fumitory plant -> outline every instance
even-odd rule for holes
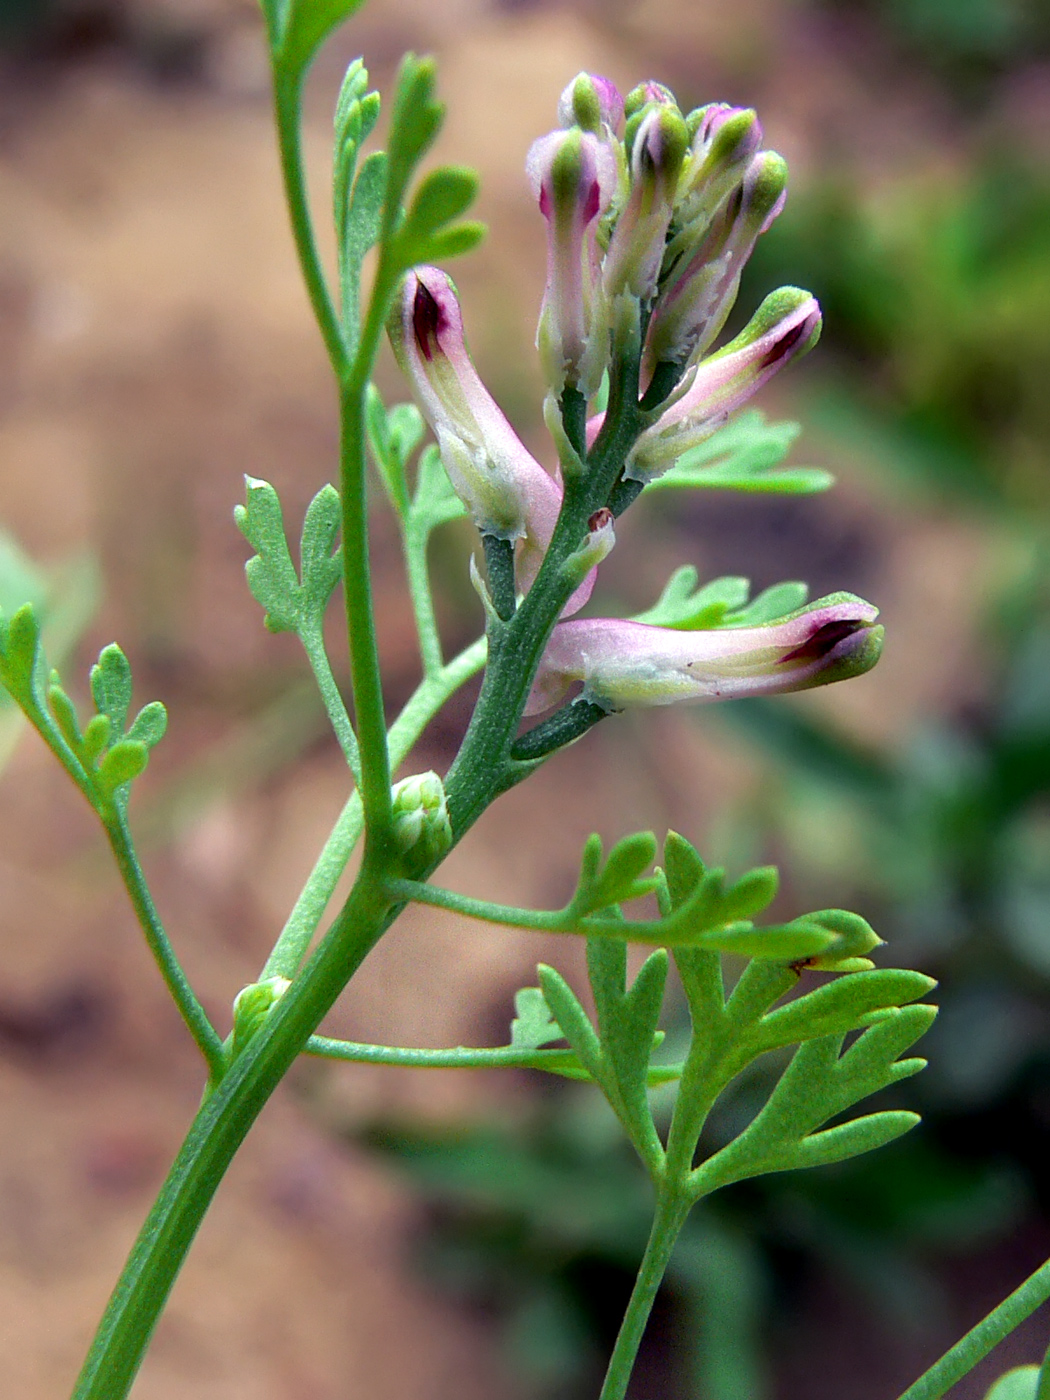
[[[132,714],[132,669],[117,645],[105,647],[90,675],[91,714],[86,720],[46,659],[31,603],[2,618],[0,680],[97,813],[156,962],[206,1063],[203,1101],[113,1294],[73,1394],[80,1400],[117,1400],[128,1393],[172,1284],[222,1176],[268,1097],[300,1054],[420,1066],[519,1066],[589,1081],[606,1097],[653,1184],[652,1230],[601,1395],[622,1400],[652,1303],[689,1209],[722,1186],[758,1175],[836,1162],[885,1144],[916,1125],[916,1115],[883,1108],[843,1118],[854,1106],[923,1067],[909,1052],[934,1018],[929,977],[871,962],[880,940],[859,914],[827,909],[761,925],[777,889],[777,871],[759,867],[731,882],[680,834],[629,833],[606,852],[592,835],[564,907],[542,911],[486,902],[433,882],[444,856],[495,800],[598,723],[626,708],[798,690],[861,674],[877,661],[882,639],[874,606],[843,592],[800,607],[795,584],[748,599],[735,577],[701,585],[681,570],[649,611],[634,619],[580,618],[621,514],[646,493],[669,489],[809,492],[829,484],[823,473],[779,467],[786,445],[754,416],[728,423],[753,392],[816,343],[821,312],[810,294],[787,286],[767,297],[740,335],[718,347],[749,252],[783,205],[787,168],[763,143],[756,113],[718,103],[684,114],[666,86],[644,81],[624,98],[608,80],[582,73],[561,94],[557,129],[532,145],[526,168],[547,232],[548,268],[537,333],[554,470],[530,456],[471,364],[454,285],[437,264],[470,250],[484,230],[462,217],[476,193],[475,175],[457,166],[416,173],[442,122],[432,61],[408,55],[399,70],[385,151],[365,149],[381,108],[361,61],[351,64],[336,104],[333,184],[338,270],[330,280],[318,253],[300,153],[302,88],[312,57],[355,0],[264,0],[283,175],[299,261],[338,388],[341,434],[338,486],[323,485],[308,508],[294,561],[275,490],[251,476],[236,520],[253,551],[246,578],[270,628],[300,638],[347,765],[349,798],[264,967],[233,999],[230,1028],[213,1026],[181,968],[149,890],[131,835],[129,797],[167,720],[158,701]],[[438,1051],[353,1044],[317,1034],[325,1015],[374,945],[413,901],[501,925],[585,937],[593,1016],[553,966],[519,994],[508,1045]],[[423,673],[414,693],[388,728],[378,656],[368,552],[369,463],[399,527]],[[467,513],[482,544],[470,567],[485,635],[450,659],[438,633],[426,559],[431,533]],[[1050,1292],[1047,1265],[907,1392],[907,1400],[939,1396]],[[763,1108],[736,1137],[706,1157],[697,1148],[711,1106],[756,1057],[779,1052],[783,1069]],[[479,696],[451,768],[391,781],[430,718],[482,668]],[[692,1034],[681,1063],[655,1061],[663,992],[672,958],[689,1006]],[[325,649],[323,619],[340,584],[345,608],[352,704],[346,708]],[[370,379],[386,331],[418,404],[384,405]],[[657,1131],[648,1090],[673,1081],[678,1090],[667,1134]],[[358,843],[359,871],[337,915],[322,928],[329,900]],[[1032,1367],[1009,1394],[1050,1395],[1050,1378]],[[633,982],[626,977],[629,941],[654,948]],[[724,956],[745,960],[727,981]],[[426,419],[437,441],[419,451]]]

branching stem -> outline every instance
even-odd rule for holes
[[[112,808],[102,815],[103,825],[129,898],[148,945],[174,1001],[207,1063],[210,1077],[213,1081],[221,1074],[224,1067],[223,1045],[184,973],[172,948],[152,898],[128,828],[126,816],[118,809]]]
[[[363,828],[363,814],[360,794],[355,791],[348,799],[260,975],[262,979],[274,976],[294,977],[349,861]],[[456,690],[484,665],[486,650],[485,639],[479,639],[444,666],[438,674],[425,678],[409,700],[390,730],[388,740],[392,765],[399,765],[415,745],[427,724]]]
[[[321,624],[319,619],[316,627],[305,628],[299,635],[310,664],[330,722],[350,770],[356,781],[360,782],[360,755],[357,740],[342,696],[332,670],[325,643]]]

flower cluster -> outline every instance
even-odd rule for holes
[[[546,417],[559,443],[562,465],[589,469],[581,459],[601,436],[605,414],[595,412],[586,425],[586,444],[571,444],[561,416],[568,396],[589,405],[605,379],[622,387],[624,364],[633,366],[635,431],[624,451],[613,493],[592,516],[563,618],[579,610],[589,598],[597,565],[614,543],[613,511],[714,432],[763,384],[817,342],[821,310],[809,292],[783,287],[766,298],[743,331],[720,349],[712,350],[736,299],[742,270],[758,238],[784,205],[787,166],[777,154],[761,149],[762,131],[755,112],[717,103],[683,115],[669,89],[647,81],[623,99],[611,81],[581,72],[561,95],[558,129],[533,143],[526,171],[547,227],[548,265],[536,341],[549,391]],[[686,631],[609,619],[557,623],[542,659],[526,712],[535,713],[561,701],[574,682],[583,682],[584,697],[606,709],[805,688],[869,669],[882,646],[874,607],[841,593],[768,626]],[[456,290],[442,270],[421,266],[405,279],[390,325],[392,346],[434,431],[451,481],[482,534],[518,543],[517,586],[527,593],[551,543],[563,501],[563,483],[531,456],[485,388],[467,352]]]

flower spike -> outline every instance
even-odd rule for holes
[[[562,701],[574,683],[584,683],[581,698],[612,712],[634,706],[659,706],[681,701],[706,701],[803,690],[861,674],[873,667],[881,652],[883,629],[874,624],[879,612],[872,605],[846,592],[824,598],[771,625],[686,631],[615,619],[593,619],[560,623],[555,629],[542,658],[525,714],[536,714]]]

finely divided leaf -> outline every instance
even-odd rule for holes
[[[728,611],[717,625],[728,627],[761,626],[774,622],[803,607],[809,598],[809,585],[799,581],[788,581],[768,587],[745,606]]]
[[[154,701],[143,707],[127,730],[126,738],[142,744],[148,749],[152,749],[164,736],[167,726],[167,712],[162,702]]]
[[[236,524],[257,553],[244,566],[250,590],[265,612],[265,624],[270,631],[298,631],[301,619],[298,577],[289,552],[279,497],[273,487],[264,481],[246,475],[246,505],[236,507],[234,515]]]
[[[698,572],[693,566],[681,566],[671,577],[654,606],[633,618],[636,622],[685,630],[700,630],[718,626],[728,612],[746,605],[750,587],[749,580],[741,577],[721,577],[697,588]]]
[[[511,1024],[511,1046],[523,1050],[539,1048],[564,1038],[563,1031],[553,1017],[542,990],[537,987],[526,987],[515,993],[514,1002],[516,1015]]]
[[[430,443],[420,455],[417,470],[416,487],[412,505],[413,512],[428,533],[437,526],[466,516],[467,509],[453,488],[436,445]]]
[[[648,484],[647,491],[689,488],[725,489],[752,492],[769,492],[787,494],[809,494],[827,489],[834,481],[828,472],[813,468],[780,468],[781,464],[800,429],[796,423],[769,424],[759,410],[750,410],[741,414],[707,441],[683,454],[671,469]]]
[[[843,1034],[858,1027],[870,1012],[909,1004],[929,993],[936,985],[934,980],[920,973],[904,969],[887,968],[845,975],[814,990],[765,1015],[756,1029],[756,1050],[765,1051],[806,1039]]]
[[[130,664],[120,647],[114,643],[104,647],[90,673],[91,691],[98,713],[109,717],[115,730],[122,733],[126,727],[132,692],[132,676]]]
[[[262,0],[271,48],[278,73],[297,83],[301,81],[317,50],[328,36],[341,24],[356,12],[364,0]]]
[[[694,1175],[698,1195],[735,1181],[766,1173],[840,1160],[891,1140],[918,1122],[916,1114],[876,1114],[824,1132],[816,1131],[830,1119],[878,1091],[918,1072],[926,1062],[917,1058],[902,1060],[897,1058],[928,1029],[937,1011],[932,1006],[914,1005],[893,1011],[866,1030],[843,1055],[843,1033],[805,1041],[796,1053],[755,1119],[736,1139],[705,1162]]]
[[[324,611],[341,573],[341,559],[333,551],[340,524],[340,501],[334,486],[326,485],[314,498],[305,514],[300,547],[302,578],[301,584],[288,547],[279,497],[270,483],[246,476],[246,505],[235,509],[235,522],[257,553],[244,566],[250,590],[265,611],[265,625],[273,632],[290,631],[302,635],[305,630],[320,627]]]
[[[643,878],[643,872],[650,867],[655,857],[657,846],[656,837],[650,832],[639,832],[623,838],[612,848],[601,872],[588,892],[586,909],[580,912],[595,911],[640,897],[653,891],[656,882],[653,877]]]
[[[339,551],[333,553],[341,526],[341,503],[339,493],[331,484],[327,484],[312,500],[306,511],[301,534],[300,555],[302,576],[301,595],[304,612],[316,618],[321,617],[341,576],[342,563]]]
[[[804,583],[791,581],[771,586],[748,602],[750,580],[733,576],[719,578],[697,588],[698,573],[692,566],[684,566],[674,573],[654,606],[631,620],[681,630],[704,630],[718,628],[766,625],[802,607],[807,600],[809,589]]]
[[[598,1037],[590,1021],[572,990],[556,970],[542,963],[538,968],[541,988],[545,999],[566,1040],[594,1079],[600,1081],[602,1075],[601,1048]]]

